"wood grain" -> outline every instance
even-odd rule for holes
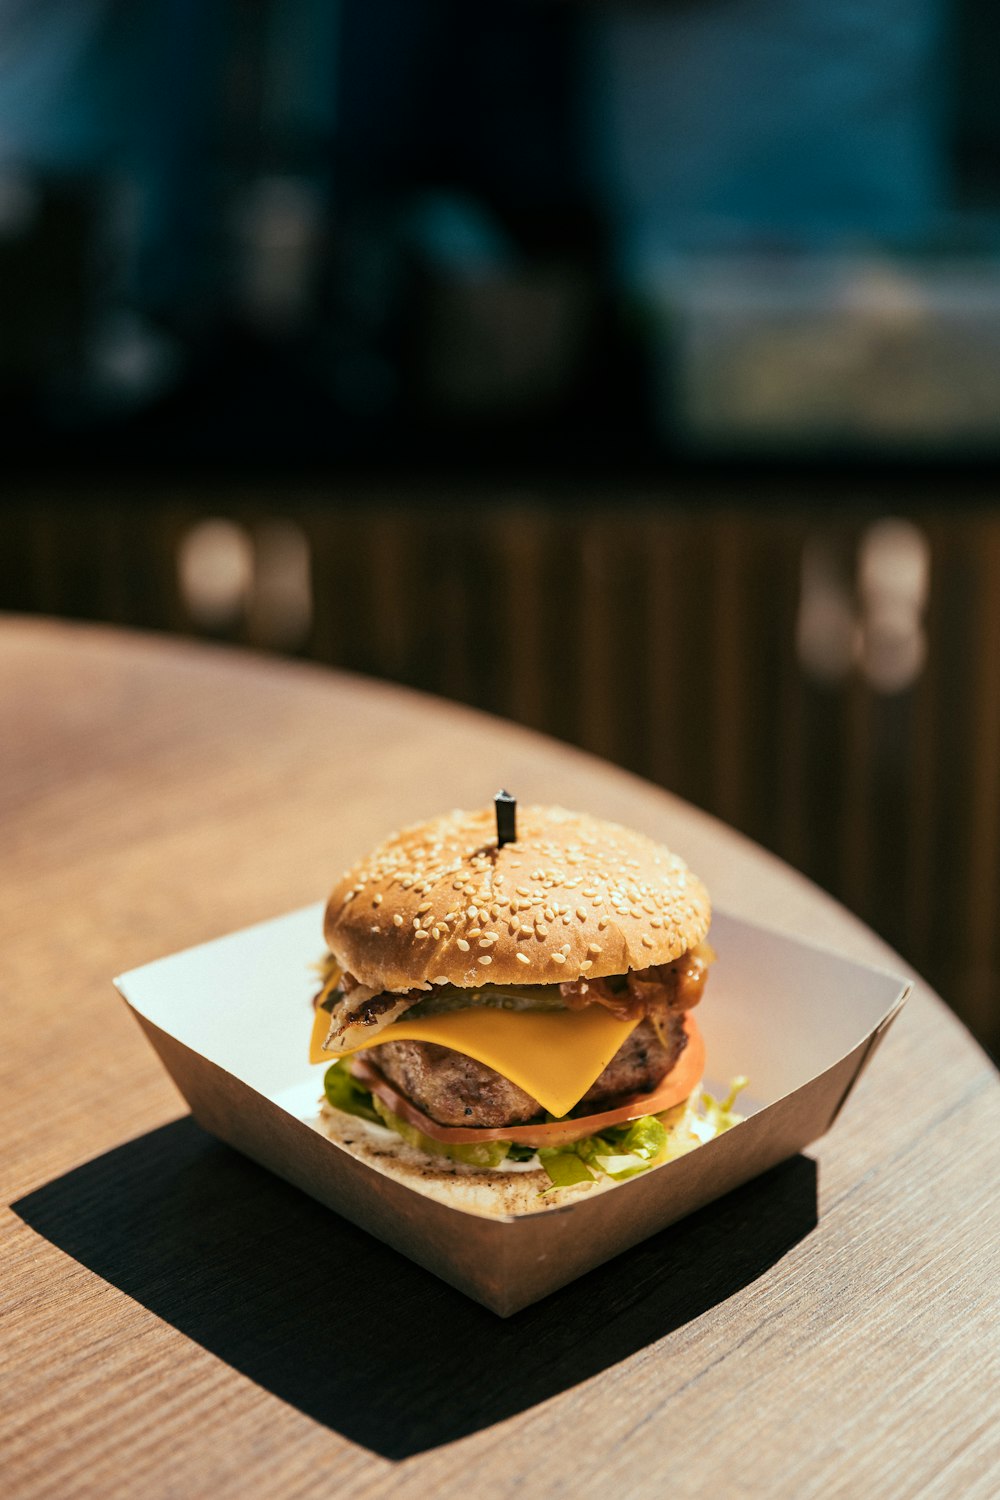
[[[558,799],[647,828],[684,851],[723,905],[866,958],[901,967],[869,931],[793,872],[695,810],[578,752],[463,709],[317,669],[108,630],[9,620],[0,625],[0,822],[3,850],[0,1154],[2,1301],[0,1471],[5,1497],[369,1496],[796,1496],[993,1496],[1000,1487],[996,1323],[1000,1093],[993,1068],[946,1009],[920,984],[812,1165],[802,1157],[504,1324],[197,1131],[109,983],[111,975],[161,954],[321,897],[346,862],[391,826],[514,785],[523,798]]]

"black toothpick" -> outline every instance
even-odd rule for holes
[[[501,789],[494,797],[497,826],[497,842],[498,848],[508,843],[516,842],[517,837],[516,824],[516,800],[505,790]]]

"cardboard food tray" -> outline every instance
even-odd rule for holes
[[[510,1315],[803,1149],[827,1131],[910,989],[906,980],[720,912],[714,917],[710,936],[718,955],[698,1017],[708,1054],[706,1087],[718,1095],[741,1072],[751,1079],[746,1120],[692,1153],[599,1193],[578,1193],[537,1211],[495,1217],[457,1207],[382,1173],[314,1129],[325,1066],[306,1062],[316,978],[312,965],[323,955],[321,903],[132,970],[114,980],[200,1125],[502,1316]]]

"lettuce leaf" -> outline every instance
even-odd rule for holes
[[[592,1183],[595,1179],[594,1174],[583,1159],[571,1148],[540,1148],[538,1154],[540,1162],[550,1180],[551,1187],[543,1190],[543,1194],[563,1188],[574,1187]]]
[[[333,1064],[324,1074],[324,1091],[327,1101],[335,1108],[355,1116],[377,1123],[379,1118],[374,1109],[372,1095],[359,1080],[355,1079],[348,1069],[347,1060],[343,1059]]]
[[[702,1093],[702,1103],[706,1118],[714,1126],[714,1134],[721,1134],[745,1118],[734,1111],[734,1104],[739,1093],[748,1086],[749,1079],[742,1074],[731,1080],[729,1092],[721,1102],[717,1101],[707,1092]]]
[[[739,1093],[749,1081],[741,1076],[733,1079],[728,1094],[720,1102],[706,1092],[658,1115],[649,1115],[606,1130],[601,1134],[559,1146],[538,1148],[537,1157],[551,1184],[541,1195],[559,1190],[588,1187],[603,1176],[620,1182],[682,1155],[731,1128],[743,1118],[733,1107]],[[537,1154],[534,1147],[503,1140],[456,1145],[437,1141],[399,1117],[350,1073],[348,1058],[334,1063],[324,1075],[324,1094],[333,1107],[390,1128],[410,1145],[430,1156],[444,1156],[469,1166],[487,1169],[500,1169],[505,1161],[528,1162]]]
[[[511,1143],[503,1140],[464,1144],[454,1144],[441,1142],[423,1133],[417,1128],[394,1114],[377,1095],[371,1095],[372,1105],[383,1123],[398,1134],[409,1144],[431,1156],[444,1156],[461,1163],[482,1168],[495,1168],[506,1158]]]

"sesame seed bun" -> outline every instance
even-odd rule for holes
[[[710,901],[704,886],[678,855],[643,835],[616,824],[551,806],[518,807],[517,840],[498,849],[493,805],[471,812],[453,812],[394,834],[342,877],[330,896],[325,917],[325,937],[336,960],[365,986],[399,992],[430,985],[545,984],[613,975],[672,961],[702,940],[710,924]]]

